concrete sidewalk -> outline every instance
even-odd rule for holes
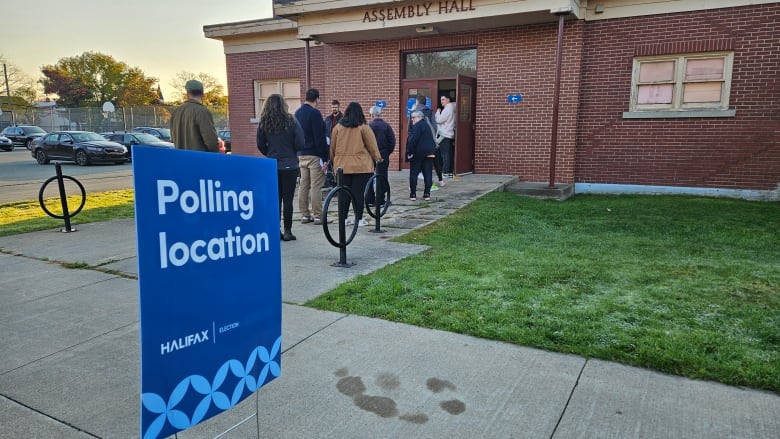
[[[780,433],[780,395],[681,378],[631,367],[363,317],[315,310],[300,305],[346,280],[367,273],[425,249],[421,246],[389,242],[389,238],[439,219],[490,191],[499,190],[515,180],[510,177],[471,175],[451,181],[429,203],[405,201],[407,173],[392,174],[393,205],[381,224],[386,234],[370,233],[374,226],[362,228],[346,253],[354,268],[331,267],[339,258],[338,250],[323,238],[321,226],[293,224],[298,241],[283,242],[283,348],[282,375],[232,410],[177,435],[181,438],[212,438],[258,411],[258,419],[251,418],[223,437],[248,438],[258,437],[289,438],[728,438],[779,438]],[[76,217],[74,234],[53,230],[0,238],[0,438],[131,438],[139,435],[138,298],[134,224],[130,219],[80,225]],[[81,263],[110,270],[70,269],[51,261]]]

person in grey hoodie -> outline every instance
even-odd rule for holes
[[[259,151],[267,157],[276,159],[280,210],[282,211],[284,232],[280,232],[281,240],[288,241],[297,239],[292,233],[293,201],[299,169],[299,161],[297,153],[304,148],[304,133],[302,128],[295,118],[288,112],[288,107],[281,95],[273,93],[266,101],[263,107],[257,131],[256,141]]]

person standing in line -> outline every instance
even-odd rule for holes
[[[329,144],[333,129],[344,115],[340,110],[340,105],[339,101],[335,99],[331,101],[331,114],[325,117],[326,133],[328,140],[328,144]],[[336,186],[334,172],[330,163],[326,170],[325,181],[323,187],[330,188]]]
[[[435,140],[437,123],[436,125],[432,111],[427,105],[427,98],[423,95],[418,95],[416,99],[416,104],[412,110],[412,112],[417,111],[421,111],[424,117],[424,121],[428,123],[432,131]],[[442,187],[446,186],[443,180],[442,161],[441,150],[437,144],[435,155],[436,153],[433,163],[434,170],[438,179],[438,186]],[[438,190],[437,185],[432,185],[431,190]],[[413,125],[409,123],[409,130],[411,131]]]
[[[351,102],[347,107],[343,117],[333,131],[331,141],[330,156],[334,169],[342,168],[344,180],[342,184],[351,188],[355,199],[355,218],[347,221],[347,225],[351,225],[356,221],[359,226],[369,225],[363,217],[364,201],[364,190],[374,170],[374,163],[382,159],[377,145],[377,141],[372,130],[367,123],[361,105],[356,102]],[[350,204],[339,199],[340,216],[346,216]]]
[[[382,160],[377,166],[377,174],[388,176],[389,157],[394,151],[396,144],[396,137],[392,127],[381,118],[382,108],[377,106],[372,106],[369,110],[370,119],[369,126],[373,131]],[[380,206],[385,203],[385,194],[386,188],[384,187],[385,179],[377,179],[376,189],[377,197],[373,191],[369,191],[369,199],[365,201],[369,205],[373,205],[376,201]]]
[[[326,138],[326,127],[321,113],[316,107],[319,97],[319,93],[317,89],[312,88],[306,91],[305,101],[295,113],[295,117],[303,129],[305,140],[304,149],[297,151],[300,170],[300,185],[298,195],[299,209],[301,213],[301,223],[305,224],[313,222],[317,225],[321,224],[322,202],[322,189],[325,177],[324,171],[328,164],[329,156]]]
[[[183,149],[214,152],[220,152],[218,135],[211,112],[202,104],[204,86],[200,81],[193,79],[186,82],[185,87],[187,94],[187,100],[181,105],[172,111],[170,120],[171,140],[177,149]]]
[[[298,151],[303,149],[305,140],[303,130],[298,122],[289,112],[288,107],[282,96],[278,94],[271,94],[264,103],[257,131],[256,140],[257,146],[260,152],[267,157],[276,159],[279,200],[279,206],[283,219],[283,230],[280,234],[283,241],[297,240],[292,233],[293,200],[299,168]]]
[[[337,124],[343,116],[343,114],[340,110],[340,105],[339,101],[335,99],[331,101],[331,114],[330,114],[324,118],[326,129],[327,136],[330,138],[332,135],[333,130]]]
[[[441,107],[436,111],[435,119],[438,125],[438,132],[443,138],[440,143],[441,154],[443,163],[443,171],[444,175],[451,178],[453,175],[453,148],[455,135],[456,115],[456,104],[450,100],[449,96],[444,95],[440,97]]]
[[[406,148],[406,161],[410,163],[410,172],[409,176],[410,190],[410,201],[417,201],[416,191],[417,187],[418,175],[422,171],[424,180],[424,192],[423,197],[425,201],[430,201],[430,191],[432,184],[432,171],[433,161],[435,157],[435,143],[431,129],[424,120],[424,114],[420,111],[415,111],[411,113],[412,129],[407,139]]]

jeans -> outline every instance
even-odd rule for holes
[[[280,212],[282,213],[284,230],[291,230],[293,219],[292,220],[293,210],[293,201],[298,173],[298,169],[285,170],[277,170]]]
[[[301,175],[299,191],[299,209],[302,216],[313,215],[315,217],[320,217],[322,210],[322,188],[325,176],[320,165],[320,156],[299,156],[300,173]],[[308,207],[311,202],[311,209]]]
[[[445,174],[453,174],[453,149],[454,139],[444,138],[440,144],[440,152],[443,164],[442,165],[442,172]]]

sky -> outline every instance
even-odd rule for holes
[[[0,28],[0,54],[30,77],[36,80],[42,77],[40,70],[42,66],[56,64],[61,58],[77,56],[87,52],[97,52],[112,56],[115,60],[140,69],[148,77],[157,78],[165,99],[177,92],[169,84],[176,74],[183,71],[208,74],[216,78],[227,89],[225,59],[222,42],[204,37],[203,26],[267,18],[272,16],[272,0],[71,0],[63,3],[50,0],[2,0],[2,24]]]

